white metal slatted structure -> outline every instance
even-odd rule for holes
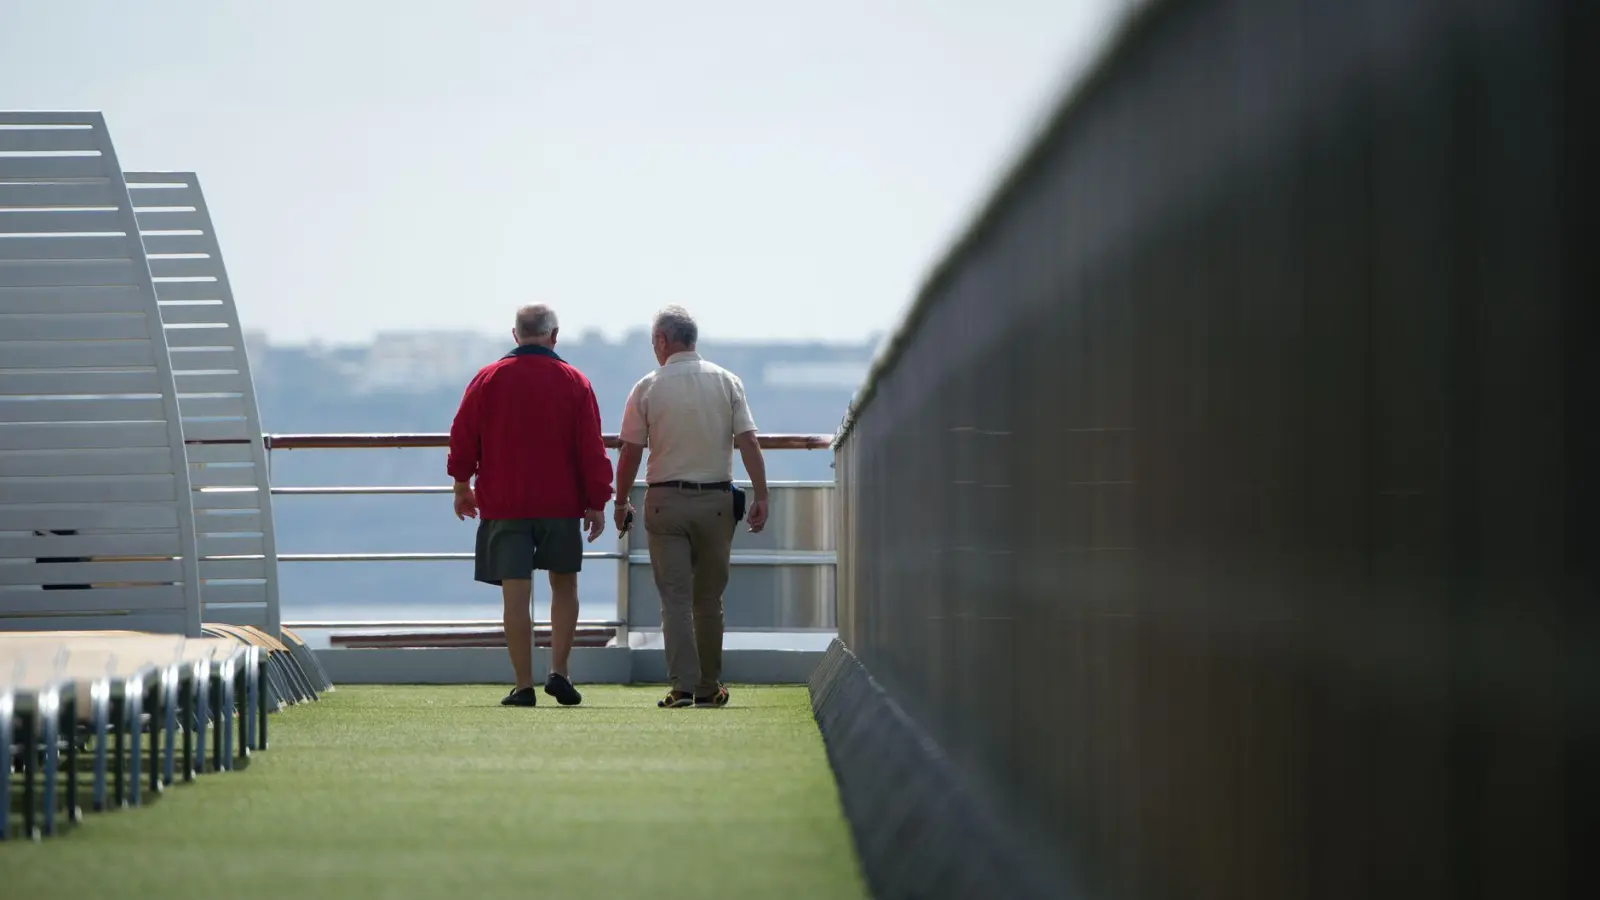
[[[189,172],[128,172],[125,178],[141,231],[167,339],[187,447],[200,564],[202,609],[205,622],[255,626],[275,636],[279,634],[278,586],[266,451],[238,313],[213,223],[196,174]]]
[[[103,117],[97,112],[0,112],[0,630],[71,628],[134,629],[201,635],[200,588],[189,475],[173,374],[153,284],[134,213]]]

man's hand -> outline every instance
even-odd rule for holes
[[[630,502],[625,500],[614,505],[614,523],[620,535],[624,534],[629,530],[628,515],[634,510]]]
[[[752,487],[751,496],[752,501],[746,510],[746,520],[751,533],[761,532],[766,523],[768,512],[767,486],[765,465],[756,432],[752,424],[751,429],[737,434],[734,440]]]
[[[477,518],[479,511],[474,491],[470,483],[459,482],[454,485],[454,511],[459,521],[469,518]]]
[[[604,531],[603,510],[585,510],[583,518],[587,533],[588,542],[593,543]]]
[[[762,531],[766,523],[768,512],[768,501],[764,499],[752,501],[746,512],[746,519],[750,532],[757,533]]]

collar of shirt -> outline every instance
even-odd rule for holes
[[[502,359],[508,359],[526,356],[544,356],[559,361],[564,361],[553,349],[540,345],[529,344],[518,346],[506,354]]]
[[[697,352],[692,350],[675,353],[668,357],[665,364],[670,365],[677,362],[701,360],[701,358]]]

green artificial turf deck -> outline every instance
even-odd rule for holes
[[[500,708],[501,687],[346,687],[271,717],[271,748],[253,757],[248,768],[174,785],[144,808],[86,814],[82,825],[42,842],[0,842],[0,895],[9,898],[97,897],[160,898],[440,898],[446,900],[501,898],[845,898],[866,896],[829,767],[803,687],[734,687],[732,706],[718,710],[660,710],[653,707],[660,688],[586,686],[583,706],[561,709],[543,694],[538,709]]]

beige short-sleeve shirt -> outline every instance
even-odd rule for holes
[[[668,481],[716,482],[732,480],[732,437],[756,429],[740,378],[690,351],[673,354],[666,363],[641,379],[630,392],[624,412],[620,435],[622,441],[648,447],[646,482],[653,483]]]

